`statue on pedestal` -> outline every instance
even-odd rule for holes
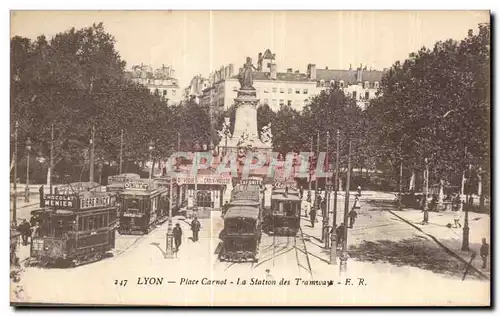
[[[253,66],[251,57],[246,57],[246,62],[243,66],[242,70],[240,71],[238,80],[239,80],[241,87],[242,90],[254,90],[253,83],[252,71],[257,69],[257,68]]]

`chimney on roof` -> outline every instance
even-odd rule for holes
[[[316,81],[316,65],[314,64],[308,64],[307,69],[307,74],[309,79],[313,81]]]
[[[356,78],[357,83],[361,83],[362,81],[362,74],[363,70],[361,67],[357,69]]]
[[[277,67],[276,63],[272,63],[270,69],[270,75],[271,79],[276,80],[277,76]]]
[[[352,70],[352,64],[350,64],[349,69],[350,70]]]
[[[287,73],[292,73],[293,71],[293,69],[291,68],[287,68]]]
[[[328,66],[325,66],[325,70],[328,70]]]
[[[299,74],[300,72],[301,71],[297,70],[296,69],[295,74]]]

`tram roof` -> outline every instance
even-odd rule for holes
[[[253,219],[257,219],[259,216],[259,208],[257,207],[245,206],[234,206],[229,208],[227,212],[224,216],[224,219],[235,218],[240,218],[240,217]]]
[[[229,202],[229,205],[232,206],[248,206],[246,205],[252,206],[256,205],[256,206],[260,205],[260,202],[252,200],[236,200]]]
[[[120,194],[125,196],[129,195],[140,196],[148,196],[167,191],[167,188],[157,188],[153,190],[143,190],[137,189],[139,190],[129,189],[125,190],[120,193]]]
[[[289,193],[287,197],[286,197],[282,194],[273,194],[272,197],[273,200],[284,200],[299,201],[301,200],[299,196],[293,195]]]

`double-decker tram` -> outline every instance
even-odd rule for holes
[[[263,229],[266,233],[281,236],[295,236],[300,228],[300,218],[301,202],[299,190],[296,187],[294,182],[285,182],[283,183],[276,183],[271,194],[271,204],[270,208],[264,211],[264,220]]]
[[[119,219],[119,228],[118,230],[120,234],[147,234],[157,225],[166,221],[168,217],[169,203],[169,189],[166,187],[159,187],[156,182],[146,179],[139,179],[125,182],[124,189],[120,194],[119,198],[120,202]]]
[[[222,246],[219,252],[218,257],[220,261],[242,262],[249,261],[258,262],[258,249],[261,237],[261,213],[260,208],[255,201],[243,200],[237,200],[235,204],[230,206],[224,217],[224,227],[219,236],[222,241]]]
[[[30,247],[30,257],[29,264],[38,264],[46,266],[54,265],[62,267],[75,266],[99,260],[115,247],[115,238],[117,206],[116,195],[111,193],[87,190],[92,187],[87,185],[78,187],[69,185],[64,187],[60,187],[57,194],[41,195],[41,208],[31,212],[31,222],[35,224]]]

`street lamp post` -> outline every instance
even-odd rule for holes
[[[31,142],[30,138],[27,138],[26,143],[26,151],[27,155],[26,160],[27,165],[26,178],[25,197],[25,202],[30,202],[29,191],[29,162],[30,158]]]
[[[348,164],[346,184],[346,189],[344,209],[344,230],[343,243],[342,252],[340,260],[340,271],[345,273],[347,266],[347,242],[348,230],[347,226],[349,207],[350,180],[351,172],[351,140],[349,140],[348,160]]]
[[[334,265],[338,264],[336,260],[337,256],[336,229],[337,207],[337,196],[338,188],[339,158],[340,136],[340,132],[341,131],[337,130],[336,137],[336,160],[334,190],[334,206],[332,222],[331,244],[330,253],[330,264]]]
[[[402,208],[402,191],[403,173],[403,160],[401,156],[400,158],[400,165],[399,182],[399,189],[398,206],[399,210],[403,209]]]
[[[149,184],[151,184],[152,176],[153,165],[152,160],[152,152],[154,149],[154,144],[152,140],[151,140],[148,147],[149,151],[149,161],[151,162],[151,166],[149,172]]]
[[[329,215],[329,208],[330,204],[328,191],[326,187],[325,188],[325,200],[326,198],[325,206],[325,210],[323,214],[323,219],[322,226],[323,230],[322,239],[325,243],[325,249],[328,249],[329,243],[328,229]],[[329,159],[328,161],[329,155],[329,131],[327,131],[326,142],[326,154],[327,172],[329,172]],[[327,182],[325,177],[325,184]]]
[[[14,136],[15,140],[14,141],[14,159],[13,157],[14,163],[14,187],[13,189],[14,193],[13,202],[13,206],[12,223],[14,227],[17,227],[17,161],[18,133],[18,129],[19,125],[17,120],[15,123]]]
[[[424,210],[424,216],[422,224],[428,224],[429,213],[428,206],[428,200],[429,180],[429,175],[428,162],[428,158],[425,158],[424,163],[425,161],[425,185],[424,202],[424,206],[423,204]]]
[[[312,203],[311,186],[312,175],[311,174],[311,166],[309,166],[309,172],[308,190],[307,201],[311,203]],[[310,151],[312,154],[313,150],[313,138],[311,135],[310,140]]]
[[[462,199],[461,200],[461,206],[465,211],[464,224],[463,229],[463,233],[462,246],[461,250],[464,251],[469,251],[469,230],[468,211],[468,207],[464,205],[466,200]],[[464,196],[465,191],[464,187],[467,180],[467,178],[465,178],[465,170],[463,174],[462,189],[462,196]],[[469,164],[469,177],[470,179],[470,175],[471,167]]]
[[[169,210],[168,225],[166,237],[166,247],[165,258],[169,259],[173,258],[174,251],[173,247],[173,230],[172,219],[173,197],[173,184],[174,178],[172,175],[170,178],[170,182],[169,203]]]
[[[122,170],[123,156],[123,129],[121,129],[120,146],[120,159],[119,170],[119,174],[122,174]]]

